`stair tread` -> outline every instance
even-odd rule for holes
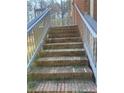
[[[78,51],[85,51],[85,49],[78,49],[80,48],[76,49],[77,48],[73,49],[46,49],[42,51],[47,52],[65,52]]]
[[[87,57],[78,57],[74,56],[76,57],[45,57],[37,59],[37,61],[52,61],[65,60],[88,60]]]
[[[59,30],[57,31],[52,31],[47,34],[51,35],[50,34],[52,35],[55,34],[53,35],[57,34],[55,35],[60,34],[79,34],[79,32],[78,31],[70,30]]]
[[[76,44],[74,45],[79,44],[84,44],[81,42],[68,42],[64,43],[47,43],[44,45],[67,45],[65,44],[70,45],[68,44],[72,45],[70,44]]]
[[[78,91],[82,92],[86,92],[90,93],[91,92],[96,93],[97,89],[96,91],[96,86],[93,81],[89,80],[49,80],[45,81],[39,81],[38,84],[36,84],[34,89],[32,90],[38,92],[42,91],[46,92],[44,91],[48,92],[53,91],[61,92],[64,91],[62,92],[69,91],[73,91],[80,92]]]
[[[78,26],[76,25],[69,25],[71,26],[67,25],[69,26],[58,26],[52,27],[50,28],[54,30],[55,29],[64,29],[62,28],[66,29],[65,28],[67,29],[76,28],[77,30]]]
[[[49,31],[50,35],[51,33],[55,33],[58,32],[56,33],[66,32],[64,33],[69,32],[75,32],[79,33],[79,31],[75,29],[57,29]]]
[[[68,33],[70,32],[66,33],[68,32],[64,33],[64,32],[60,34],[58,33],[52,33],[48,34],[48,38],[56,38],[69,37],[78,37],[79,36],[80,38],[80,34],[76,32],[74,33]]]
[[[61,37],[63,38],[47,38],[46,42],[49,43],[57,43],[57,42],[59,43],[62,42],[60,43],[65,42],[81,42],[82,41],[80,37],[63,37],[65,38]]]
[[[36,67],[32,69],[30,73],[92,73],[91,69],[87,66],[58,66],[56,67]]]
[[[44,45],[44,49],[61,49],[70,48],[68,49],[72,48],[70,49],[74,48],[72,49],[79,48],[83,48],[83,43],[81,42],[65,42],[67,43],[63,42],[65,43],[61,42],[56,42],[58,43],[45,43]]]
[[[62,38],[48,38],[48,40],[57,39],[55,40],[62,39],[82,39],[79,37],[62,37],[64,38],[60,37]]]

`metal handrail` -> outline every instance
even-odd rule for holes
[[[50,8],[48,8],[44,10],[43,13],[30,22],[27,24],[27,32],[31,31],[32,28],[36,25],[37,25],[37,23],[43,19],[47,14],[50,10]]]

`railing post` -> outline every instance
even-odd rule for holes
[[[97,40],[98,39],[94,38],[94,43],[93,41],[94,46],[93,51],[94,55],[93,53],[94,57],[94,62],[97,62]],[[95,63],[95,67],[96,65],[98,63]]]

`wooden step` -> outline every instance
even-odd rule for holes
[[[58,34],[52,33],[54,34],[49,34],[48,33],[47,38],[57,38],[70,37],[80,37],[80,34],[78,33],[66,33]]]
[[[47,79],[45,80],[54,79],[82,79],[91,80],[92,78],[92,73],[91,69],[87,66],[59,66],[55,67],[36,67],[31,70],[29,74],[28,72],[28,78],[29,76],[31,80],[42,80]]]
[[[43,50],[40,52],[40,56],[43,57],[51,57],[64,56],[85,56],[86,54],[85,53],[85,49],[46,49],[48,50]]]
[[[72,42],[81,42],[81,38],[79,37],[68,37],[64,38],[47,38],[46,43],[59,43]]]
[[[97,93],[96,90],[97,92],[96,86],[93,81],[87,80],[77,80],[73,79],[75,80],[54,80],[40,81],[35,84],[35,83],[30,82],[27,84],[31,84],[29,85],[34,87],[29,88],[31,87],[28,87],[28,93]],[[30,85],[33,84],[35,85]]]
[[[52,43],[44,44],[44,49],[66,49],[64,48],[68,49],[66,48],[72,48],[70,49],[74,48],[72,49],[77,48],[83,48],[83,43],[81,42],[72,42],[68,43]]]
[[[78,26],[76,25],[74,26],[62,26],[56,27],[52,27],[49,29],[53,31],[56,30],[77,30],[78,28]]]
[[[48,34],[62,34],[67,33],[65,34],[72,33],[78,33],[80,32],[76,29],[60,29],[58,30],[53,30],[48,32]]]
[[[35,65],[40,66],[64,66],[77,65],[88,65],[88,61],[87,57],[44,57],[42,58],[38,58],[40,59],[36,60]]]

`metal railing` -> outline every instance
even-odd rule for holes
[[[50,11],[50,8],[48,8],[44,10],[41,15],[36,18],[29,23],[28,22],[27,29],[27,68],[29,68],[37,55],[38,55],[38,51],[41,49],[44,42],[43,42],[47,32],[50,25],[50,13],[49,15]]]
[[[95,78],[95,80],[97,80],[96,77],[97,79],[96,73],[97,75],[96,71],[97,71],[96,67],[97,63],[97,34],[96,27],[97,29],[96,25],[93,25],[89,23],[87,19],[87,15],[81,12],[76,4],[74,4],[74,8],[78,17],[76,24],[77,24],[80,30],[80,31],[82,38],[84,46],[85,50],[86,48],[87,55],[89,59],[91,68],[92,68]]]
[[[28,32],[27,30],[27,65],[28,63],[27,68],[31,66],[32,62],[35,60],[36,56],[37,54],[38,56],[38,50],[39,52],[42,48],[42,44],[43,45],[46,34],[48,30],[48,28],[53,27],[59,26],[63,26],[63,24],[62,25],[61,22],[62,21],[61,18],[55,16],[60,16],[58,15],[53,11],[52,10],[51,8],[48,8],[44,10],[41,15],[36,18],[30,22],[28,23],[27,28]],[[65,25],[70,25],[71,22],[69,21],[68,24],[64,24]],[[68,19],[70,20],[72,19]]]

